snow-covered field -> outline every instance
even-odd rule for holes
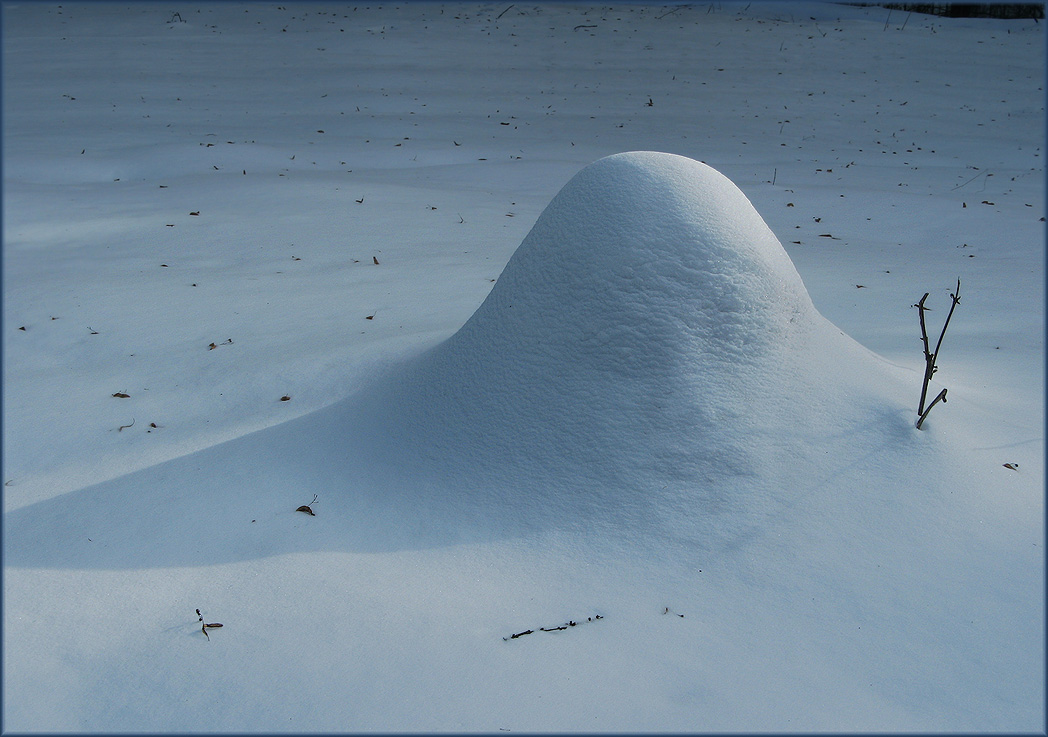
[[[538,5],[504,3],[383,5],[3,4],[3,359],[4,625],[3,728],[8,731],[1044,731],[1044,22],[955,19],[832,4]],[[936,340],[958,278],[962,287],[931,388],[950,395],[914,428],[924,365],[915,303],[927,292],[929,331]]]

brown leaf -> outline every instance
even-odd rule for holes
[[[280,401],[285,402],[283,401],[288,401],[292,398],[288,395],[285,395],[280,398]]]
[[[1016,463],[1005,463],[1002,465],[1006,468],[1013,470],[1018,471],[1018,464]]]
[[[373,259],[374,265],[379,265],[379,261],[378,261],[377,257],[373,256]]]
[[[121,392],[117,392],[112,395],[113,397],[122,398],[129,398],[130,396],[131,395]]]

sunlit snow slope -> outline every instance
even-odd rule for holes
[[[367,394],[362,407],[371,419],[372,454],[389,465],[440,478],[457,494],[474,495],[489,516],[491,504],[515,521],[579,515],[624,521],[650,517],[695,522],[698,540],[733,534],[757,512],[790,501],[801,489],[781,481],[795,469],[806,475],[825,465],[826,437],[844,428],[879,438],[885,430],[904,431],[910,420],[899,399],[908,394],[901,384],[888,389],[890,368],[819,316],[786,252],[747,199],[728,179],[702,163],[671,154],[639,152],[610,156],[585,168],[559,192],[521,244],[485,302],[456,335]]]
[[[640,152],[610,156],[585,168],[552,200],[510,261],[493,290],[471,319],[451,338],[340,404],[260,434],[270,445],[232,493],[214,492],[246,503],[275,479],[327,496],[332,482],[346,487],[348,507],[368,510],[352,515],[369,533],[348,535],[354,546],[418,545],[439,529],[441,541],[523,533],[527,529],[600,524],[626,530],[644,541],[685,538],[693,545],[735,544],[775,513],[804,499],[815,477],[854,461],[855,443],[843,447],[834,439],[842,433],[859,436],[864,452],[914,433],[907,385],[891,378],[892,367],[862,348],[818,314],[786,252],[744,195],[725,177],[702,163],[671,154]],[[55,523],[51,508],[78,509],[69,518],[79,540],[115,506],[82,492],[18,511],[14,537],[42,534]],[[222,468],[221,455],[256,453],[257,437],[251,436],[172,464]],[[209,506],[192,511],[199,486],[182,483],[186,513],[221,525]],[[145,516],[124,522],[158,543],[155,518]],[[172,552],[183,549],[181,534],[171,538]],[[417,526],[404,526],[405,515],[418,515]],[[95,488],[127,488],[125,480]]]

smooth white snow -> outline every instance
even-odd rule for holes
[[[1031,22],[940,19],[871,7],[756,4],[691,6],[437,5],[344,8],[223,4],[170,10],[152,6],[4,4],[4,728],[9,731],[1044,731],[1043,384],[1043,32]],[[914,304],[926,290],[936,330],[958,275],[964,297],[945,340],[935,385],[951,391],[920,432],[913,427],[922,368]],[[195,609],[224,628],[202,634]]]

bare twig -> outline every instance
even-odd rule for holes
[[[577,621],[573,620],[569,620],[568,622],[559,626],[547,628],[543,627],[538,628],[538,631],[547,632],[552,632],[565,630],[570,627],[574,627],[584,623],[582,620]],[[536,630],[529,629],[518,633],[512,634],[507,637],[503,637],[504,641],[515,639],[534,633]],[[599,614],[587,618],[585,622],[593,622],[605,618]]]
[[[945,403],[946,399],[946,389],[942,390],[929,405],[925,406],[929,385],[932,377],[937,370],[937,360],[945,334],[955,309],[960,300],[960,281],[958,278],[955,290],[951,295],[952,303],[935,346],[934,353],[931,349],[929,341],[924,313],[929,309],[924,304],[929,295],[927,292],[916,305],[918,309],[925,362],[925,370],[918,410],[918,419],[915,427],[920,430],[924,420],[934,405],[941,401]]]
[[[196,609],[196,613],[198,614],[198,620],[201,624],[201,630],[207,639],[210,640],[207,629],[212,628],[220,628],[224,625],[220,623],[204,623],[202,615],[199,609]]]
[[[987,174],[987,172],[981,172],[962,183],[954,187],[949,190],[951,192],[963,187],[970,183],[976,179]]]
[[[930,293],[926,293],[916,305],[919,312],[919,317],[923,347],[926,364],[922,390],[918,410],[919,415],[923,414],[929,380],[934,369],[931,352],[930,352],[924,315],[926,308],[924,303]]]
[[[919,417],[916,423],[916,429],[921,429],[923,422],[932,409],[939,401],[946,402],[947,390],[945,387],[928,406]]]
[[[958,278],[955,292],[950,294],[952,302],[951,307],[948,313],[939,338],[937,342],[935,352],[933,355],[933,360],[937,357],[947,328],[957,305],[959,304],[960,281]]]

